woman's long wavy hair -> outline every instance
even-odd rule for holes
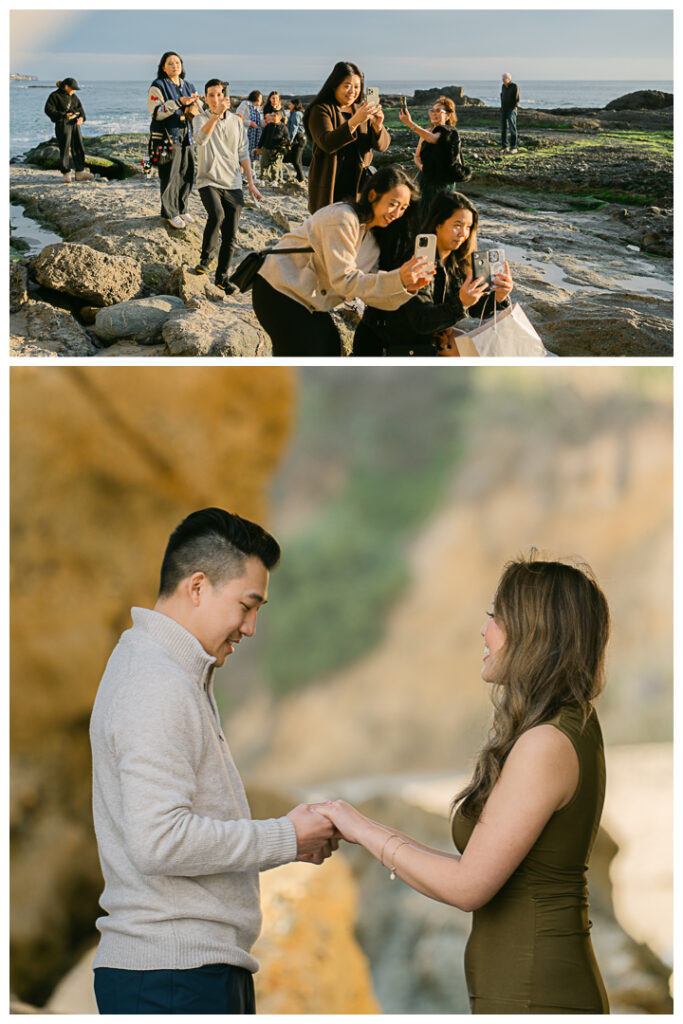
[[[505,642],[500,654],[492,698],[495,710],[487,742],[479,753],[471,781],[456,796],[452,805],[453,812],[458,808],[467,818],[477,818],[500,774],[511,748],[523,732],[550,719],[565,705],[579,706],[587,719],[593,701],[603,689],[605,651],[609,634],[610,620],[608,604],[589,566],[538,560],[536,550],[528,557],[509,562],[504,569],[494,597],[493,615],[505,634]]]
[[[455,273],[456,267],[466,276],[471,267],[471,254],[477,250],[478,211],[469,199],[462,193],[443,190],[437,194],[431,204],[425,221],[421,230],[425,233],[436,233],[436,228],[450,218],[458,210],[464,209],[470,211],[474,217],[469,236],[457,249],[451,252],[444,262],[445,269],[450,273]]]
[[[353,106],[355,110],[355,106],[365,100],[364,75],[355,63],[340,61],[334,67],[317,94],[306,108],[303,119],[304,127],[310,139],[308,127],[311,109],[318,104],[329,104],[336,103],[335,90],[348,76],[355,75],[360,78],[360,93]]]
[[[381,228],[375,227],[370,229],[380,248],[379,270],[392,270],[399,266],[412,255],[413,246],[419,223],[419,187],[413,178],[399,165],[391,164],[380,168],[375,174],[371,175],[365,184],[357,201],[346,200],[355,210],[362,224],[372,219],[374,203],[385,194],[400,185],[406,186],[410,193],[410,203],[405,213],[386,227]]]
[[[185,74],[184,63],[181,56],[174,51],[166,51],[160,59],[157,71],[156,79],[167,77],[168,76],[164,70],[164,66],[168,58],[172,55],[178,57],[181,62],[181,71],[179,77],[181,81],[185,79]]]

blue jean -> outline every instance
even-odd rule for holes
[[[501,137],[502,147],[506,149],[506,136],[508,127],[510,134],[510,148],[517,148],[517,130],[516,126],[517,116],[517,108],[510,111],[505,111],[501,109]]]
[[[225,964],[209,964],[198,968],[179,970],[127,970],[103,967],[95,968],[94,987],[99,1014],[255,1014],[253,975],[243,968]]]

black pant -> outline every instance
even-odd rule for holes
[[[60,121],[55,124],[55,132],[59,147],[60,155],[60,169],[63,174],[69,173],[71,169],[71,157],[73,157],[74,169],[78,172],[85,170],[85,157],[80,126],[66,121]]]
[[[292,163],[295,169],[297,180],[304,181],[302,158],[306,142],[305,136],[300,135],[291,146],[287,157],[287,161]]]
[[[274,289],[261,275],[257,274],[252,289],[253,306],[256,317],[271,339],[274,356],[315,356],[336,357],[341,355],[341,339],[330,314],[326,312],[311,312],[298,302]],[[287,258],[271,256],[270,259]]]
[[[195,159],[192,147],[188,141],[188,133],[185,129],[181,131],[179,139],[173,141],[172,159],[164,163],[159,163],[158,169],[161,191],[161,216],[166,219],[172,219],[185,211],[194,180]]]
[[[243,968],[225,964],[210,964],[195,969],[129,970],[101,967],[94,970],[94,987],[99,1014],[255,1014],[254,986],[251,973]]]
[[[219,234],[221,241],[215,278],[216,283],[223,284],[227,280],[231,259],[234,251],[237,228],[244,203],[242,190],[221,189],[213,186],[205,186],[199,189],[199,195],[207,213],[207,222],[204,230],[201,255],[201,261],[204,265],[209,263],[218,244]]]

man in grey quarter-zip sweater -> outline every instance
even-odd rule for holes
[[[249,952],[261,928],[258,872],[298,859],[320,864],[337,846],[334,828],[310,805],[300,805],[281,818],[252,821],[244,788],[223,733],[212,690],[214,668],[223,665],[238,643],[254,634],[258,610],[266,602],[269,571],[278,564],[279,544],[262,527],[215,507],[190,514],[171,534],[162,565],[160,590],[155,609],[133,608],[133,626],[123,633],[107,664],[95,701],[90,728],[93,762],[93,802],[94,822],[105,885],[100,901],[105,914],[96,921],[101,937],[95,960],[95,991],[100,1013],[255,1013],[252,976],[259,966]]]

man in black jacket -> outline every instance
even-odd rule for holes
[[[51,93],[46,102],[44,111],[54,124],[60,152],[60,168],[65,183],[71,183],[71,158],[73,158],[76,181],[92,180],[93,176],[86,168],[84,151],[80,126],[86,119],[83,107],[75,93],[80,87],[74,78],[70,77],[57,83],[58,89]]]
[[[512,82],[510,74],[506,72],[502,76],[501,103],[501,132],[502,152],[517,153],[517,130],[516,126],[517,110],[520,100],[519,86]],[[507,145],[507,128],[510,132],[510,146]]]

